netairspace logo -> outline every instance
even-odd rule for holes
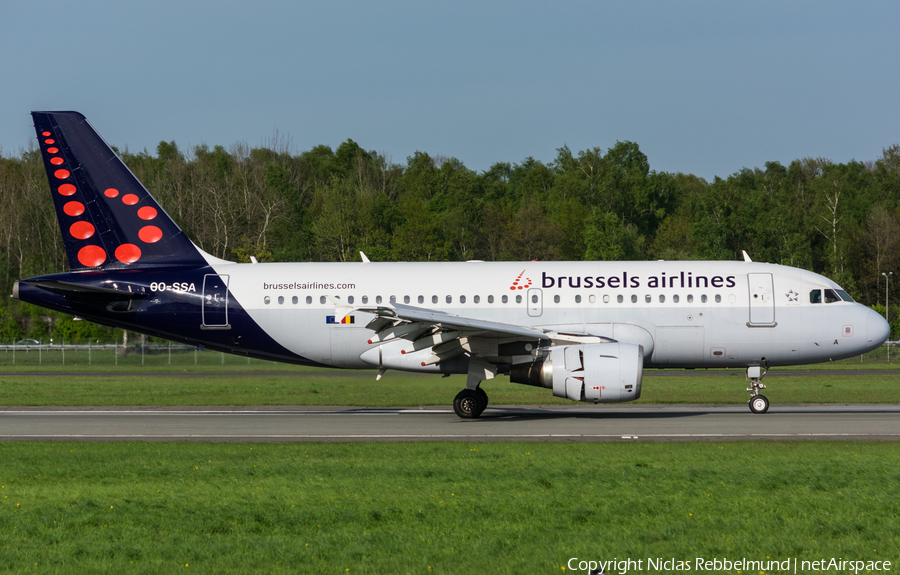
[[[717,558],[710,559],[697,557],[693,560],[669,558],[621,559],[615,558],[606,561],[581,559],[576,557],[570,559],[566,564],[567,570],[594,573],[626,575],[630,572],[722,572],[760,572],[769,573],[780,572],[793,573],[820,572],[850,573],[891,572],[892,561],[834,558],[805,560],[795,558],[787,558],[781,561],[768,559],[764,560]]]

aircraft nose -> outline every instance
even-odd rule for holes
[[[888,322],[878,313],[870,309],[867,315],[866,325],[867,331],[867,340],[875,345],[881,345],[890,336],[890,328]]]

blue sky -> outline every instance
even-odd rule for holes
[[[478,172],[499,161],[517,163],[529,156],[551,162],[558,147],[607,149],[620,140],[637,141],[654,170],[693,173],[709,180],[773,160],[787,163],[799,157],[824,157],[838,162],[878,159],[883,148],[900,141],[900,32],[900,2],[507,2],[188,2],[50,1],[0,3],[0,152],[14,156],[34,138],[29,111],[72,109],[83,112],[111,145],[155,152],[159,140],[174,141],[183,149],[195,145],[265,144],[277,132],[289,137],[295,153],[322,143],[335,147],[348,137],[401,163],[416,150],[458,158]]]

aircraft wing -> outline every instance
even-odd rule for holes
[[[368,308],[355,308],[356,310],[371,313],[379,317],[369,324],[378,331],[383,327],[387,327],[388,323],[393,324],[398,321],[402,324],[410,324],[414,323],[438,329],[462,332],[476,332],[481,336],[523,339],[530,340],[544,340],[550,344],[550,337],[543,329],[465,317],[444,312],[395,303],[391,307],[383,306]],[[388,321],[378,322],[379,319]]]

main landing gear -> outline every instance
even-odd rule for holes
[[[454,410],[457,415],[462,418],[478,418],[486,408],[488,404],[488,395],[479,387],[473,390],[468,388],[461,391],[455,398],[453,404]]]
[[[750,381],[751,387],[746,389],[751,395],[749,402],[749,407],[752,412],[758,414],[766,413],[769,407],[769,401],[765,396],[760,394],[760,389],[764,389],[767,387],[761,381],[767,371],[761,373],[760,366],[750,366],[747,370],[747,376]]]

